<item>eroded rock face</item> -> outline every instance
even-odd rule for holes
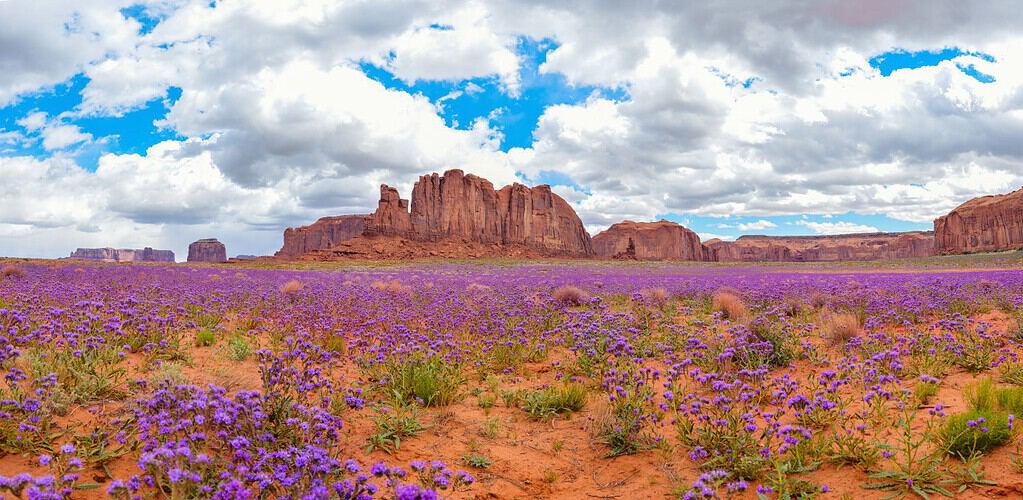
[[[289,228],[285,230],[283,247],[277,252],[277,256],[294,258],[313,251],[330,248],[362,234],[366,227],[370,216],[366,215],[346,215],[348,216],[323,217],[311,225],[297,228]]]
[[[167,250],[158,250],[148,247],[141,249],[118,249],[106,247],[107,248],[78,248],[68,257],[74,259],[91,260],[109,262],[175,262],[175,257],[173,251]]]
[[[630,221],[625,221],[613,225],[593,238],[593,245],[597,256],[624,259],[703,261],[711,260],[712,256],[710,250],[702,244],[696,233],[678,224],[663,220],[656,222],[642,223]]]
[[[466,175],[460,170],[451,170],[442,175],[435,174],[422,176],[415,184],[410,202],[401,198],[395,188],[382,185],[377,210],[369,216],[348,216],[322,219],[313,225],[285,231],[285,244],[278,256],[295,257],[338,247],[339,254],[355,256],[367,252],[376,257],[407,256],[417,248],[428,253],[438,253],[446,256],[457,255],[459,248],[465,248],[465,255],[546,255],[593,256],[591,239],[571,206],[545,185],[530,188],[516,183],[496,191],[491,182],[472,174]],[[377,238],[373,245],[356,240]],[[410,246],[402,241],[427,244]],[[384,238],[392,243],[379,245]]]
[[[706,242],[714,260],[724,262],[809,262],[881,260],[930,256],[934,254],[934,232],[908,232],[904,233],[877,233],[822,236],[743,236],[730,243],[716,239]]]
[[[227,254],[225,245],[214,238],[197,240],[190,244],[188,253],[187,262],[223,263],[227,261]]]
[[[988,196],[973,199],[959,206],[948,214],[937,219],[934,222],[936,252],[942,254],[997,251],[1023,248],[1023,188],[1008,194]]]

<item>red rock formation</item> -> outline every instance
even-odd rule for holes
[[[1008,194],[988,196],[973,199],[961,205],[946,215],[934,220],[935,242],[935,249],[938,254],[997,251],[1023,248],[1023,188]]]
[[[658,222],[641,223],[625,221],[613,225],[593,238],[594,251],[598,256],[616,258],[632,258],[640,260],[668,260],[701,261],[711,260],[711,254],[708,248],[702,245],[696,233],[676,223],[663,220]]]
[[[733,242],[727,242],[715,239],[706,242],[714,260],[724,262],[814,262],[837,261],[862,261],[922,257],[934,254],[934,234],[930,232],[907,232],[903,233],[876,233],[821,236],[742,236]]]
[[[227,261],[226,246],[213,237],[208,239],[201,239],[189,244],[187,262],[223,263]]]
[[[311,225],[297,228],[287,228],[284,233],[284,245],[276,255],[282,257],[294,258],[313,251],[330,248],[362,234],[366,227],[371,216],[365,215],[346,215],[348,216],[323,217]]]
[[[452,255],[459,246],[464,247],[467,255],[503,255],[509,252],[520,254],[583,256],[593,255],[592,243],[580,220],[570,205],[544,185],[531,188],[516,183],[496,191],[490,182],[472,174],[466,175],[460,170],[450,170],[443,175],[433,174],[420,177],[413,189],[411,203],[400,198],[396,189],[383,185],[377,211],[368,216],[353,216],[322,219],[314,225],[285,231],[285,245],[276,255],[284,257],[294,257],[338,247],[336,255],[360,255],[367,253],[382,258],[398,255],[406,256],[409,248],[415,247],[430,252]],[[435,245],[416,245],[403,249],[383,247],[357,240],[375,239],[405,246],[407,242],[439,244]]]
[[[148,247],[141,249],[117,249],[106,247],[108,248],[78,248],[68,257],[72,259],[91,260],[109,262],[175,262],[175,257],[173,251],[167,250],[158,250]]]

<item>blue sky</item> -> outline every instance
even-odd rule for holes
[[[619,220],[672,219],[708,236],[928,229],[929,220],[971,197],[1011,190],[1023,181],[1017,145],[1023,126],[1012,103],[998,97],[1019,93],[1014,9],[1000,4],[981,14],[987,25],[927,26],[915,5],[897,19],[844,19],[844,12],[807,12],[801,2],[750,3],[743,12],[645,6],[622,10],[595,4],[569,9],[555,3],[475,3],[456,0],[448,9],[414,8],[399,15],[383,14],[365,4],[294,5],[199,2],[182,9],[165,3],[56,5],[51,9],[21,9],[0,1],[0,34],[12,41],[0,81],[0,185],[8,209],[0,212],[0,254],[47,255],[52,239],[79,245],[178,246],[188,238],[222,235],[240,253],[270,253],[281,243],[278,228],[303,224],[322,216],[373,210],[380,182],[398,185],[405,195],[418,174],[458,167],[498,183],[554,184],[594,233]],[[928,19],[949,14],[944,6],[927,6]]]
[[[456,82],[446,81],[417,81],[410,85],[400,80],[383,68],[364,62],[359,66],[367,75],[389,88],[426,96],[433,102],[442,106],[440,114],[449,127],[467,129],[479,118],[490,119],[493,126],[502,132],[501,150],[506,151],[514,147],[529,148],[533,142],[532,135],[538,120],[548,106],[562,104],[575,104],[594,96],[617,100],[627,99],[627,89],[568,84],[562,74],[540,73],[539,68],[546,60],[549,53],[559,46],[551,39],[537,40],[520,37],[516,45],[516,51],[520,58],[521,91],[515,96],[503,89],[498,77],[470,79]]]

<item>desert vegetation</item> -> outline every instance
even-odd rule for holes
[[[0,360],[6,378],[0,388],[0,488],[6,496],[38,498],[626,498],[882,498],[896,496],[1018,495],[1023,485],[1023,453],[1015,419],[1023,413],[1023,365],[1019,324],[1023,313],[1023,274],[1016,271],[880,272],[864,270],[587,264],[435,264],[302,270],[20,262],[0,266]]]

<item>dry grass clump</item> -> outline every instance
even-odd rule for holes
[[[374,281],[371,286],[374,290],[394,294],[403,294],[411,292],[411,287],[403,284],[397,279],[390,280],[392,281],[378,280]]]
[[[804,305],[802,301],[799,297],[789,296],[784,301],[782,305],[784,314],[789,317],[793,317],[797,316],[802,312]]]
[[[828,300],[827,296],[822,293],[818,292],[814,292],[810,298],[810,305],[815,309],[820,309],[827,305]]]
[[[721,289],[714,294],[712,298],[712,311],[721,313],[722,319],[735,320],[739,319],[746,313],[746,307],[743,301],[736,292],[725,289]]]
[[[553,296],[556,301],[563,305],[574,306],[581,304],[589,299],[589,294],[575,285],[562,285],[553,291]]]
[[[0,271],[0,275],[4,278],[20,278],[26,276],[26,272],[22,268],[12,264],[8,264],[3,267]]]
[[[826,344],[830,346],[843,346],[849,341],[859,336],[862,330],[858,317],[850,313],[832,313],[822,314],[820,326]]]
[[[290,280],[282,286],[280,290],[282,294],[289,298],[294,296],[304,289],[304,284],[297,280]]]
[[[641,290],[640,293],[644,301],[650,304],[658,306],[663,305],[671,299],[671,295],[669,291],[662,287]]]
[[[488,292],[492,290],[491,286],[475,283],[470,283],[466,288],[467,291],[472,292]]]

